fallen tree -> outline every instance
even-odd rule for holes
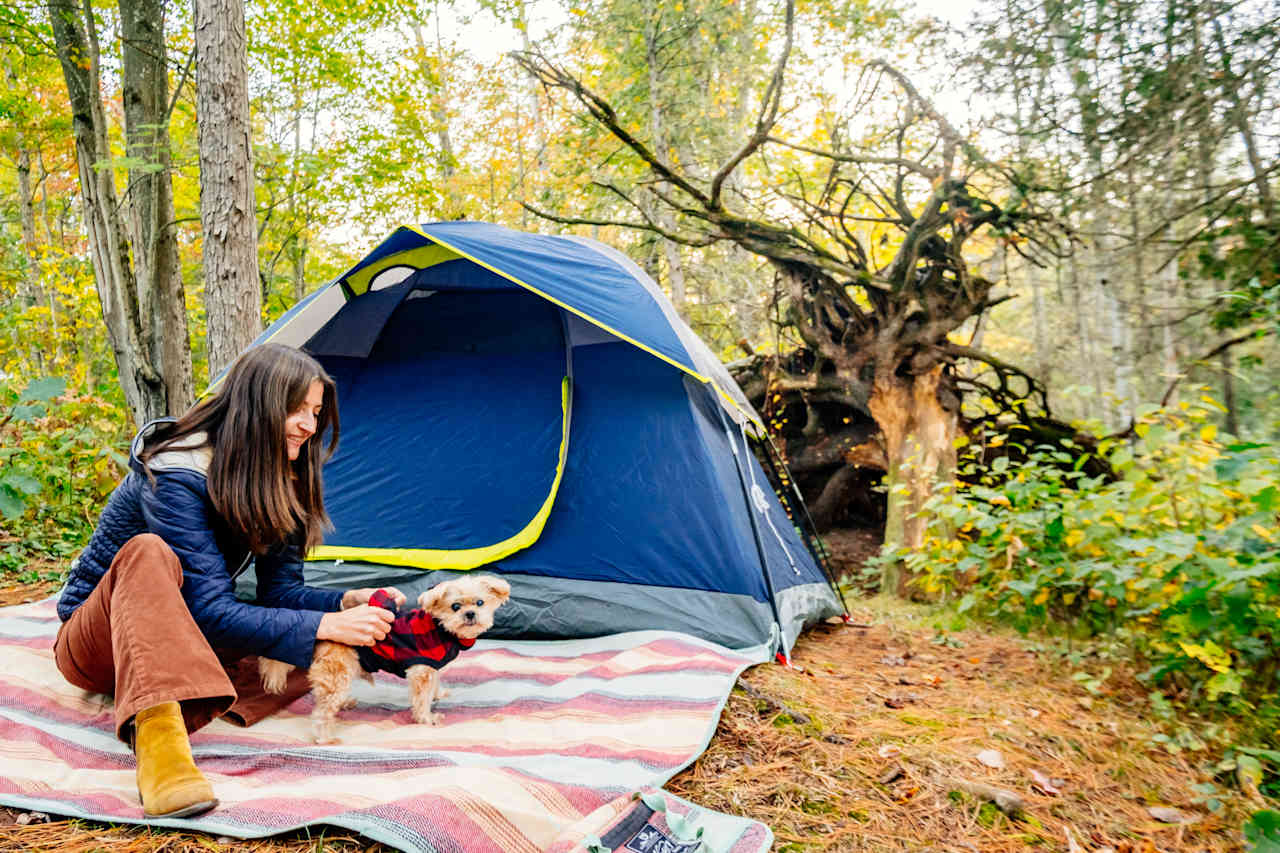
[[[790,142],[779,130],[778,121],[794,26],[794,4],[787,0],[783,44],[764,85],[755,127],[733,154],[710,170],[663,155],[622,119],[607,97],[537,50],[514,54],[520,65],[550,91],[561,92],[643,163],[652,179],[632,187],[604,182],[631,215],[609,219],[565,214],[526,205],[534,213],[560,223],[622,226],[647,231],[692,248],[728,241],[768,261],[782,324],[802,343],[798,351],[781,356],[758,356],[737,367],[736,376],[784,440],[784,454],[811,499],[817,523],[832,523],[877,466],[883,469],[887,495],[885,544],[919,545],[928,521],[921,509],[937,483],[953,477],[963,395],[979,393],[989,401],[990,415],[1030,420],[1048,415],[1045,390],[1034,378],[990,353],[954,339],[960,327],[1013,295],[995,293],[997,283],[973,272],[964,255],[967,242],[982,233],[1029,257],[1063,253],[1050,216],[1036,208],[1016,174],[987,159],[897,68],[884,61],[868,62],[863,73],[867,99],[886,92],[898,101],[898,126],[879,136],[888,150],[859,148],[847,134],[833,131],[827,148]],[[807,158],[806,175],[822,175],[819,187],[790,170],[755,191],[755,198],[731,178],[749,158],[762,158],[767,148]],[[893,250],[886,262],[875,263],[871,242]],[[885,586],[903,591],[906,579],[893,571]]]

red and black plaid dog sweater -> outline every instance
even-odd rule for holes
[[[459,638],[445,631],[426,610],[419,608],[407,609],[399,612],[390,594],[380,589],[370,599],[369,604],[398,613],[386,637],[372,646],[357,647],[361,667],[369,672],[386,671],[405,678],[407,667],[422,664],[438,670],[456,658],[460,651],[474,645],[475,640]]]

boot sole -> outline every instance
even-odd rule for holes
[[[198,815],[213,809],[220,803],[216,798],[210,800],[202,801],[168,813],[157,814],[144,811],[144,817],[151,819],[170,818],[183,818]]]

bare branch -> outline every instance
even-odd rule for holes
[[[1230,339],[1219,344],[1205,353],[1195,358],[1188,360],[1190,364],[1206,361],[1240,344],[1255,340],[1259,340],[1270,335],[1275,334],[1277,330],[1273,327],[1262,327]],[[1161,399],[1160,406],[1167,406],[1173,394],[1184,375],[1179,375],[1172,380]]]
[[[835,161],[848,163],[898,166],[917,173],[930,180],[938,178],[938,171],[917,161],[899,157],[887,157],[835,152],[815,148],[790,142],[775,136],[769,136],[767,141]]]
[[[691,238],[664,230],[654,225],[630,222],[622,220],[608,220],[583,217],[563,217],[535,207],[525,202],[520,202],[521,206],[535,215],[557,223],[573,225],[589,225],[605,227],[619,227],[656,233],[670,241],[693,247],[705,247],[717,241],[717,237]]]
[[[720,208],[720,194],[724,182],[736,167],[767,140],[776,119],[781,96],[783,75],[793,42],[794,28],[794,0],[786,0],[785,15],[785,38],[783,46],[762,100],[760,116],[757,120],[755,131],[747,141],[717,172],[711,181],[708,207],[714,210]]]
[[[623,127],[615,111],[611,105],[567,72],[556,66],[538,51],[516,51],[510,55],[527,71],[546,87],[563,89],[571,94],[587,109],[590,114],[616,137],[630,148],[666,181],[676,186],[705,205],[710,205],[710,199],[701,191]]]

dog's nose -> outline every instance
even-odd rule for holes
[[[476,616],[475,611],[467,611],[465,614],[465,619],[469,622],[474,621]]]

